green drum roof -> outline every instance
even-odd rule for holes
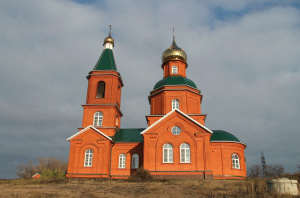
[[[117,71],[117,67],[116,66],[114,57],[113,52],[111,49],[104,49],[100,57],[93,70],[112,70]]]
[[[169,76],[157,82],[155,86],[154,85],[154,90],[160,87],[168,85],[187,85],[192,87],[196,89],[197,89],[197,87],[193,81],[187,78],[185,78],[181,76],[177,75],[179,76]]]
[[[128,128],[126,129],[119,129],[112,138],[114,142],[143,142],[143,138],[141,134],[140,133],[146,128]]]
[[[230,133],[225,131],[219,130],[213,130],[212,129],[213,133],[210,140],[211,142],[214,141],[229,141],[240,142],[240,140]]]

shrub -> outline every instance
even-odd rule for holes
[[[152,181],[153,179],[153,178],[150,173],[150,172],[146,170],[143,168],[139,168],[134,174],[130,176],[128,180],[132,182],[143,182]]]
[[[42,178],[45,179],[60,179],[65,178],[65,172],[63,170],[57,169],[44,169],[42,172]]]

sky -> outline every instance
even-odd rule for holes
[[[207,114],[205,126],[212,130],[224,130],[233,134],[241,141],[247,144],[245,152],[248,167],[255,164],[260,164],[260,155],[263,150],[267,165],[280,164],[289,172],[295,172],[300,164],[300,99],[300,0],[220,0],[210,1],[204,0],[174,1],[160,0],[145,1],[131,0],[123,1],[105,0],[0,0],[0,160],[0,179],[9,179],[16,178],[17,165],[44,157],[55,156],[64,160],[68,160],[69,146],[68,138],[78,132],[77,128],[81,126],[83,110],[81,105],[85,103],[88,80],[85,78],[95,65],[103,49],[103,41],[109,32],[109,25],[112,24],[112,35],[115,40],[114,54],[117,66],[125,85],[122,90],[121,109],[122,113],[121,128],[135,128],[146,127],[145,115],[150,113],[148,97],[156,82],[163,78],[163,71],[161,67],[161,54],[171,45],[174,26],[177,45],[185,50],[188,58],[187,77],[194,81],[203,96],[202,105],[202,112]]]

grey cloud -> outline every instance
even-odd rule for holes
[[[177,0],[171,5],[166,1],[142,2],[138,1],[122,2],[111,1],[83,4],[67,1],[2,1],[0,7],[5,8],[1,10],[0,30],[0,63],[1,67],[0,80],[0,120],[1,132],[0,147],[1,167],[0,178],[14,178],[17,164],[42,157],[54,155],[68,159],[69,145],[66,139],[77,132],[77,127],[81,127],[82,111],[81,104],[85,103],[87,84],[85,77],[95,64],[102,51],[102,43],[108,32],[108,25],[112,23],[112,34],[115,39],[114,53],[118,69],[121,73],[125,85],[122,90],[122,127],[146,127],[145,115],[151,112],[147,96],[157,81],[162,78],[161,53],[172,44],[172,29],[174,25],[177,44],[187,51],[189,66],[187,72],[188,77],[194,81],[201,90],[203,95],[202,112],[207,114],[206,126],[212,129],[223,129],[232,133],[249,146],[246,150],[247,165],[259,163],[260,151],[264,151],[267,163],[281,164],[290,171],[295,171],[300,159],[298,142],[300,138],[298,117],[299,101],[299,44],[299,7],[293,7],[293,1],[284,4],[280,1],[243,1],[227,3],[220,2],[194,1],[184,4]],[[241,16],[222,20],[215,12],[216,6],[228,11],[241,12]]]

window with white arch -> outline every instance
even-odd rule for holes
[[[102,126],[103,119],[103,115],[102,112],[96,112],[94,115],[94,121],[93,125],[96,126]]]
[[[125,154],[120,154],[119,157],[119,166],[117,167],[124,169],[125,167],[126,158]]]
[[[134,169],[138,169],[139,167],[139,155],[138,154],[134,154],[132,155],[132,159],[131,168]]]
[[[172,66],[172,74],[177,74],[178,72],[178,67],[176,66]]]
[[[236,169],[240,169],[240,165],[239,158],[237,154],[232,154],[232,168]]]
[[[163,148],[163,163],[173,163],[173,146],[170,144],[168,143],[164,145]]]
[[[172,110],[177,109],[179,109],[179,100],[175,99],[173,100],[172,101]]]
[[[185,143],[184,143],[180,145],[180,163],[190,163],[190,148],[189,144]]]
[[[85,158],[84,165],[86,167],[91,167],[92,165],[93,151],[91,149],[87,149],[89,150],[86,150],[85,154]]]

